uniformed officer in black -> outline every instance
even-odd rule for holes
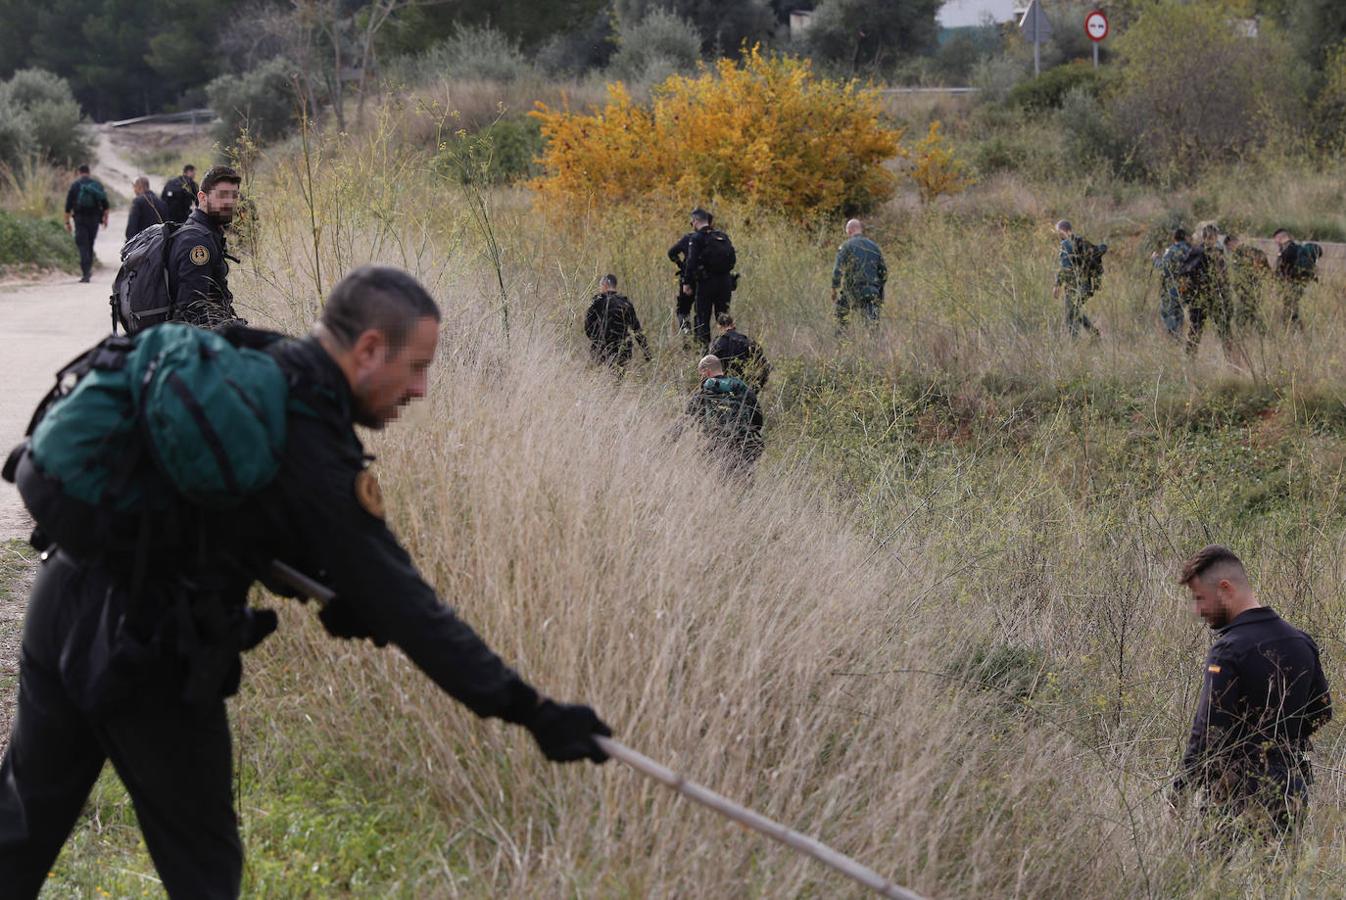
[[[133,237],[152,225],[169,221],[166,208],[163,202],[151,188],[148,178],[142,175],[137,177],[133,183],[134,197],[128,215],[125,237],[128,241]]]
[[[718,315],[716,320],[721,332],[711,347],[710,354],[720,360],[726,373],[741,378],[759,395],[767,382],[771,369],[769,362],[759,343],[738,330],[733,316],[726,312]]]
[[[617,278],[615,274],[607,274],[600,281],[600,292],[593,297],[584,318],[584,330],[590,341],[591,355],[596,362],[622,369],[632,358],[635,343],[639,345],[647,362],[652,358],[647,338],[643,332],[634,304],[624,295],[617,292]]]
[[[107,227],[109,219],[109,205],[105,190],[100,182],[93,178],[88,164],[81,164],[78,168],[78,178],[69,187],[64,207],[66,228],[73,236],[79,252],[82,275],[81,282],[89,284],[95,259],[94,248],[99,227]]]
[[[216,328],[240,321],[234,310],[228,283],[228,259],[224,229],[232,221],[239,196],[241,178],[232,167],[216,165],[207,172],[201,183],[197,207],[172,237],[168,265],[168,288],[173,305],[169,319],[205,328]]]
[[[1282,833],[1296,824],[1306,810],[1311,773],[1306,754],[1311,748],[1310,736],[1332,718],[1331,699],[1315,641],[1258,602],[1240,559],[1226,547],[1211,544],[1187,561],[1179,580],[1188,588],[1196,611],[1217,634],[1208,656],[1198,706],[1180,773],[1174,785],[1176,795],[1198,787],[1204,789],[1207,807],[1223,819],[1240,818],[1248,827],[1265,834]]]
[[[217,623],[216,637],[198,649],[233,661],[217,678],[218,690],[183,700],[183,661],[168,656],[177,642],[167,638],[133,668],[118,670],[129,700],[93,716],[81,709],[72,676],[99,648],[71,642],[71,623],[99,619],[128,592],[126,577],[115,559],[73,559],[60,550],[45,560],[31,593],[22,642],[17,711],[0,774],[0,895],[7,899],[37,896],[103,765],[109,759],[131,795],[149,852],[171,898],[236,898],[241,885],[242,849],[232,802],[230,735],[223,697],[238,685],[238,653],[275,628],[275,614],[247,608],[249,586],[277,558],[327,584],[337,595],[319,616],[331,634],[393,643],[445,691],[482,717],[494,717],[528,728],[546,757],[557,762],[607,759],[593,737],[611,733],[588,706],[561,704],[543,697],[500,659],[427,585],[387,525],[379,487],[354,425],[378,429],[395,419],[401,407],[424,394],[441,324],[436,304],[414,278],[398,270],[368,267],[355,270],[334,288],[311,335],[301,340],[236,327],[229,333],[276,358],[300,401],[290,416],[282,469],[273,486],[232,514],[197,514],[172,548],[159,548],[144,590],[152,597],[177,590],[189,575],[194,612]],[[203,548],[195,554],[176,552],[176,543]]]
[[[682,294],[694,301],[694,336],[700,346],[709,348],[711,323],[717,314],[728,311],[734,286],[734,277],[731,271],[713,272],[707,270],[705,263],[708,242],[715,236],[723,237],[722,233],[716,232],[712,225],[712,217],[705,209],[697,208],[691,213],[691,221],[694,232],[689,241],[682,277]]]
[[[195,179],[195,165],[187,164],[180,175],[168,180],[165,184],[162,193],[162,198],[168,209],[168,221],[184,222],[198,203],[198,186]]]
[[[680,333],[689,336],[692,332],[690,317],[692,311],[693,295],[682,290],[685,280],[685,265],[691,242],[697,232],[694,228],[682,236],[667,252],[667,256],[678,268],[679,280],[675,308],[675,315]],[[707,213],[707,222],[713,226],[713,216]]]

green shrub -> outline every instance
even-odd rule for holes
[[[1039,77],[1021,82],[1008,92],[1007,102],[1016,107],[1030,111],[1041,111],[1061,108],[1067,96],[1072,92],[1083,91],[1092,96],[1097,96],[1101,88],[1101,77],[1098,71],[1083,63],[1072,63],[1050,69]]]
[[[997,135],[974,146],[970,155],[972,164],[980,175],[985,176],[1004,171],[1012,172],[1019,171],[1027,161],[1029,154],[1027,148],[1020,142],[1002,135]]]
[[[283,137],[297,125],[299,116],[298,103],[290,77],[293,65],[285,58],[276,58],[241,76],[223,75],[213,80],[207,87],[211,107],[220,119],[216,136],[221,143],[233,143],[245,129],[254,141],[265,143]]]
[[[78,266],[78,256],[74,243],[60,223],[52,219],[27,217],[0,210],[0,266],[31,265],[57,268],[72,271]]]
[[[700,58],[702,39],[694,25],[670,12],[660,9],[652,12],[636,23],[630,24],[622,23],[618,30],[617,43],[618,49],[610,64],[610,72],[615,77],[630,81],[657,82],[670,75],[692,69]]]
[[[92,141],[83,123],[80,109],[67,82],[55,74],[39,69],[18,70],[8,81],[0,83],[0,163],[15,167],[31,157],[38,157],[51,164],[69,167],[89,159],[93,151]]]
[[[506,82],[516,81],[534,73],[535,69],[523,52],[517,40],[494,28],[487,26],[466,26],[457,24],[452,35],[418,55],[400,60],[391,68],[395,79],[411,84],[427,84],[442,80],[482,80]]]
[[[1065,94],[1056,117],[1064,137],[1066,156],[1081,163],[1103,164],[1117,172],[1125,171],[1129,162],[1126,148],[1095,91],[1084,85],[1078,85]]]
[[[436,162],[441,171],[464,182],[475,179],[494,184],[506,183],[540,174],[542,170],[535,162],[543,147],[540,124],[533,118],[523,119],[516,118],[500,120],[474,133],[462,135],[443,150]]]

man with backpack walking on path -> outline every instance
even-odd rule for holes
[[[600,282],[601,290],[592,300],[584,318],[584,331],[590,342],[592,356],[597,363],[623,369],[632,356],[634,342],[639,344],[647,362],[651,359],[649,346],[640,324],[634,305],[628,298],[617,292],[617,277],[608,273]]]
[[[1282,319],[1285,324],[1297,328],[1301,327],[1300,304],[1308,284],[1316,279],[1316,264],[1322,253],[1322,247],[1316,243],[1296,242],[1288,230],[1281,227],[1272,235],[1279,249],[1275,266],[1275,275],[1281,287],[1282,299]]]
[[[698,389],[689,402],[686,412],[700,427],[718,461],[728,474],[748,474],[764,451],[763,428],[764,422],[756,394],[742,379],[725,374],[721,361],[713,355],[707,355],[697,364],[701,382]]]
[[[199,189],[195,177],[196,170],[194,165],[189,164],[184,166],[183,173],[167,181],[163,188],[162,197],[167,209],[167,221],[184,223],[198,202]]]
[[[169,221],[166,206],[150,187],[149,179],[143,175],[137,177],[133,183],[134,198],[128,216],[125,238],[129,240],[152,225]]]
[[[1071,223],[1067,219],[1056,222],[1055,231],[1060,240],[1059,266],[1053,291],[1053,299],[1059,301],[1063,294],[1065,299],[1065,322],[1071,338],[1078,338],[1081,327],[1097,339],[1102,334],[1083,311],[1084,304],[1099,288],[1103,271],[1102,259],[1107,250],[1107,244],[1096,245],[1074,235]]]
[[[168,257],[168,286],[172,307],[170,319],[205,328],[213,328],[239,320],[232,304],[233,298],[228,286],[228,259],[224,229],[233,219],[240,192],[241,176],[230,166],[214,166],[204,176],[198,196],[199,205],[172,236]]]
[[[99,228],[107,226],[109,219],[109,200],[104,186],[90,175],[90,166],[82,163],[78,168],[79,177],[73,182],[68,190],[64,208],[66,229],[73,235],[79,252],[82,275],[81,282],[89,284],[95,259],[94,246]]]
[[[711,214],[704,209],[698,208],[691,212],[691,223],[695,233],[688,243],[687,254],[683,268],[681,290],[683,295],[694,299],[694,334],[697,344],[704,349],[709,347],[711,322],[717,314],[728,311],[732,294],[737,284],[737,276],[733,272],[736,262],[736,252],[727,234],[713,227]]]
[[[247,607],[250,585],[262,577],[280,589],[272,559],[322,580],[334,593],[319,615],[331,635],[395,644],[440,687],[483,718],[493,717],[528,728],[547,759],[560,762],[607,759],[593,737],[612,733],[588,706],[560,704],[541,695],[503,662],[425,583],[387,525],[382,495],[354,426],[382,429],[412,400],[424,396],[441,326],[438,306],[414,278],[398,270],[365,266],[335,286],[310,337],[299,339],[238,327],[219,334],[168,324],[135,339],[111,338],[86,357],[80,382],[40,413],[29,444],[5,465],[39,520],[34,542],[45,546],[44,529],[61,547],[49,547],[29,598],[19,668],[18,709],[0,771],[0,891],[7,899],[36,897],[105,762],[110,760],[132,798],[149,852],[169,897],[237,898],[242,874],[242,850],[233,803],[230,734],[223,698],[237,691],[241,654],[276,628],[275,613]],[[117,499],[141,497],[139,506],[92,507],[96,515],[79,515],[78,480],[47,477],[42,467],[62,462],[80,478],[102,475]],[[128,429],[107,403],[138,384],[149,427]],[[99,429],[133,443],[113,445],[146,463],[128,471],[99,441]],[[188,493],[203,484],[222,485],[234,508],[206,504]],[[81,461],[70,439],[44,449],[45,436],[81,430],[92,455]],[[176,454],[151,453],[134,443],[166,436]],[[279,409],[283,428],[266,420]],[[234,462],[218,470],[210,459]]]
[[[858,219],[850,219],[845,226],[847,238],[840,246],[837,253],[832,278],[832,300],[835,306],[839,331],[845,329],[849,312],[856,309],[870,326],[877,323],[884,296],[888,271],[882,252],[875,242],[863,234],[863,223]]]

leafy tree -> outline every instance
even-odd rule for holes
[[[822,0],[816,9],[805,39],[806,46],[816,58],[849,72],[871,71],[888,66],[901,57],[924,52],[935,46],[937,35],[936,14],[942,4],[940,0]]]
[[[17,72],[6,82],[0,83],[0,161],[11,167],[15,167],[35,157],[56,165],[69,166],[88,160],[92,152],[91,140],[83,124],[80,109],[67,82],[52,73],[36,69],[25,69]]]
[[[622,21],[617,40],[619,50],[611,62],[612,74],[626,79],[638,79],[662,68],[664,75],[693,68],[700,57],[702,39],[695,26],[671,13],[661,10],[655,10],[640,21],[629,24]]]
[[[1272,127],[1302,119],[1304,77],[1286,40],[1269,25],[1254,39],[1231,27],[1226,12],[1218,7],[1153,4],[1118,38],[1115,50],[1124,62],[1118,73],[1118,85],[1109,105],[1120,134],[1140,155],[1149,168],[1163,174],[1180,167],[1185,169],[1232,157],[1264,140]]]
[[[770,38],[775,28],[775,16],[765,0],[614,0],[614,12],[620,28],[643,21],[656,11],[664,11],[690,23],[702,37],[702,54],[733,55],[744,44],[750,45]]]

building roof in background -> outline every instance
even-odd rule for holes
[[[1023,0],[946,0],[937,15],[937,21],[942,29],[981,26],[988,19],[996,24],[1013,20],[1026,4]]]

